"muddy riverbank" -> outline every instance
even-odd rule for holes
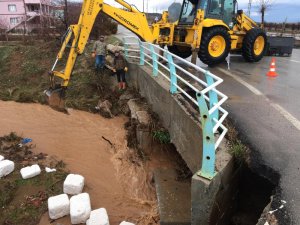
[[[36,147],[34,151],[56,156],[64,161],[71,172],[82,174],[86,179],[86,186],[85,191],[90,194],[93,208],[105,207],[110,217],[110,221],[112,225],[118,224],[121,220],[126,220],[140,224],[158,224],[158,219],[156,197],[152,176],[152,172],[155,167],[173,167],[174,165],[170,159],[173,156],[166,151],[155,150],[148,161],[141,161],[134,150],[127,148],[126,131],[123,126],[129,119],[124,116],[119,116],[112,119],[106,119],[96,114],[87,113],[82,111],[70,110],[70,115],[57,112],[46,106],[35,104],[26,104],[0,101],[0,135],[4,135],[14,131],[23,136],[32,138]],[[47,214],[41,220],[40,225],[50,224]],[[69,218],[64,218],[58,222],[65,225],[69,224]],[[109,139],[113,146],[108,142],[104,139]]]

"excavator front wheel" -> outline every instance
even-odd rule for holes
[[[225,27],[216,26],[208,29],[204,29],[203,31],[200,48],[198,55],[201,61],[206,64],[210,66],[212,66],[220,63],[224,61],[228,55],[230,48],[231,43],[230,39],[230,35]]]
[[[249,62],[256,62],[260,61],[263,57],[265,53],[266,48],[267,38],[265,33],[262,29],[258,28],[254,28],[249,31],[248,32],[244,38],[243,43],[242,50],[242,54],[245,60]]]

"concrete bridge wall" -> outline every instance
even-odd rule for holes
[[[146,67],[142,67],[135,64],[130,64],[129,69],[130,73],[128,73],[127,78],[128,83],[138,89],[140,94],[147,99],[148,104],[151,105],[152,110],[159,115],[160,120],[165,128],[169,131],[172,143],[176,146],[177,150],[185,161],[190,169],[194,173],[200,169],[202,158],[202,134],[199,122],[195,120],[195,116],[197,116],[198,112],[192,108],[183,106],[185,101],[181,95],[171,95],[167,86],[167,81],[160,76],[156,77],[151,76],[152,72],[150,68]]]

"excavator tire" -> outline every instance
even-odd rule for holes
[[[202,35],[202,37],[200,47],[198,54],[198,56],[202,62],[210,66],[212,66],[221,63],[225,60],[229,53],[231,46],[231,39],[226,27],[217,26],[208,29],[204,29]]]
[[[262,29],[258,28],[252,28],[245,36],[243,41],[242,50],[242,54],[245,60],[249,62],[256,62],[260,61],[263,57],[265,53],[267,44],[267,39],[266,34]]]
[[[191,47],[181,46],[174,45],[172,46],[168,46],[168,50],[172,53],[180,57],[185,59],[191,56],[192,54],[192,52]]]

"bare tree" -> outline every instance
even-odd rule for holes
[[[273,5],[274,1],[275,0],[256,0],[258,5],[259,11],[259,12],[261,15],[261,25],[262,29],[264,27],[265,19],[265,14],[267,10],[269,10],[272,5]]]
[[[117,23],[113,22],[108,16],[103,14],[104,13],[100,13],[96,18],[93,28],[90,35],[92,38],[96,38],[100,35],[106,35],[115,34],[117,31]],[[82,3],[78,2],[71,2],[71,0],[68,4],[68,17],[67,19],[69,24],[77,24],[81,11]]]
[[[2,40],[2,37],[6,37],[5,38],[7,42],[8,40],[7,30],[9,26],[8,21],[4,20],[5,19],[0,19],[0,36],[2,36],[1,38]]]
[[[65,29],[67,29],[68,28],[70,23],[69,22],[69,4],[68,0],[52,0],[52,3],[54,3],[54,5],[58,6],[62,6],[63,8],[63,18],[61,18],[63,23],[64,23]],[[73,2],[69,3],[72,4],[72,3]]]
[[[69,27],[68,12],[69,12],[68,7],[68,1],[66,0],[64,0],[64,10],[65,8],[64,13],[64,21],[66,29]]]
[[[23,0],[24,10],[24,18],[22,18],[23,22],[23,42],[27,41],[26,40],[27,28],[27,10],[25,0]]]

